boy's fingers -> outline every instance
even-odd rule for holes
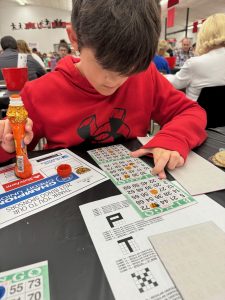
[[[27,145],[32,141],[33,137],[33,132],[31,131],[32,132],[27,132],[24,138],[24,143]]]
[[[163,171],[159,173],[158,176],[160,179],[166,179],[166,173]]]
[[[10,142],[14,140],[13,134],[11,133],[7,133],[4,138],[5,143],[6,142]]]
[[[163,176],[163,172],[165,175],[164,169],[167,164],[168,160],[169,159],[165,157],[167,156],[162,157],[164,156],[160,157],[158,160],[154,160],[155,164],[154,168],[152,170],[152,174],[155,175],[162,173]]]
[[[32,131],[33,125],[33,121],[32,120],[28,118],[26,124],[25,128],[27,132],[28,130],[28,132]]]
[[[3,134],[5,135],[9,133],[12,133],[11,127],[8,119],[2,121],[4,121],[4,133]]]
[[[4,128],[5,127],[4,120],[0,120],[0,142],[1,142],[3,138]]]
[[[184,159],[181,155],[180,158],[178,162],[177,167],[180,167],[184,165]]]
[[[12,141],[13,137],[11,127],[8,120],[7,119],[2,121],[4,121],[4,127],[2,135],[2,141],[5,142]]]
[[[151,150],[149,149],[138,149],[138,150],[131,152],[130,155],[131,156],[135,158],[136,158],[147,155],[147,154],[151,153]]]
[[[25,128],[26,132],[24,139],[24,143],[27,145],[32,141],[33,137],[33,133],[32,128],[33,128],[33,124],[32,120],[28,118],[26,124]]]
[[[171,152],[171,154],[170,159],[167,165],[168,169],[172,170],[176,168],[177,167],[183,166],[184,164],[184,158],[176,151],[175,151]]]
[[[178,152],[174,151],[172,152],[171,153],[170,158],[167,165],[168,169],[173,170],[176,168],[180,160],[180,154]]]

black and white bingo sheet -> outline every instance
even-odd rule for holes
[[[132,207],[124,195],[119,195],[90,203],[80,206],[81,212],[93,242],[116,300],[123,300],[127,299],[138,300],[178,300],[183,299],[179,287],[174,279],[161,261],[161,258],[151,242],[151,237],[157,235],[205,222],[212,222],[225,232],[225,209],[205,195],[202,195],[195,198],[196,204],[183,209],[174,211],[170,213],[152,218],[142,218]],[[176,242],[177,251],[182,250],[181,245]]]

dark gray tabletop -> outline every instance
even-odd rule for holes
[[[0,80],[0,89],[6,89],[6,84],[4,80]]]
[[[6,89],[0,89],[0,109],[7,109],[9,104],[9,96],[14,93],[14,94],[18,92],[11,92]]]
[[[71,198],[61,203],[4,228],[0,230],[0,272],[45,260],[48,260],[51,298],[53,300],[112,300],[114,298],[90,237],[79,209],[79,205],[111,196],[119,194],[119,190],[109,180],[93,188]],[[209,138],[203,145],[195,150],[198,154],[207,159],[221,148],[225,148],[225,134],[208,130]],[[208,194],[213,199],[225,207],[225,190]],[[71,150],[90,162],[95,164],[84,148],[73,148]],[[132,150],[140,147],[139,141],[129,141],[123,144]],[[32,152],[30,156],[37,156],[43,154],[43,152]],[[145,162],[152,164],[151,158],[144,158]]]

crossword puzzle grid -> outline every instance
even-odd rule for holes
[[[131,238],[129,240],[129,249],[126,243],[122,242],[118,242],[118,243],[123,254],[124,255],[126,255],[136,251],[140,250],[140,248],[134,240],[135,239]]]
[[[146,291],[158,286],[158,284],[157,282],[150,271],[149,268],[146,268],[131,274],[132,279],[133,277],[134,282],[138,289],[140,293],[146,292]]]

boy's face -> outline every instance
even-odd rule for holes
[[[80,54],[80,62],[77,63],[76,66],[80,72],[98,92],[103,95],[108,96],[113,94],[128,78],[129,77],[123,76],[122,76],[118,73],[106,70],[98,63],[94,55],[94,53],[92,49],[88,48],[82,48]]]

